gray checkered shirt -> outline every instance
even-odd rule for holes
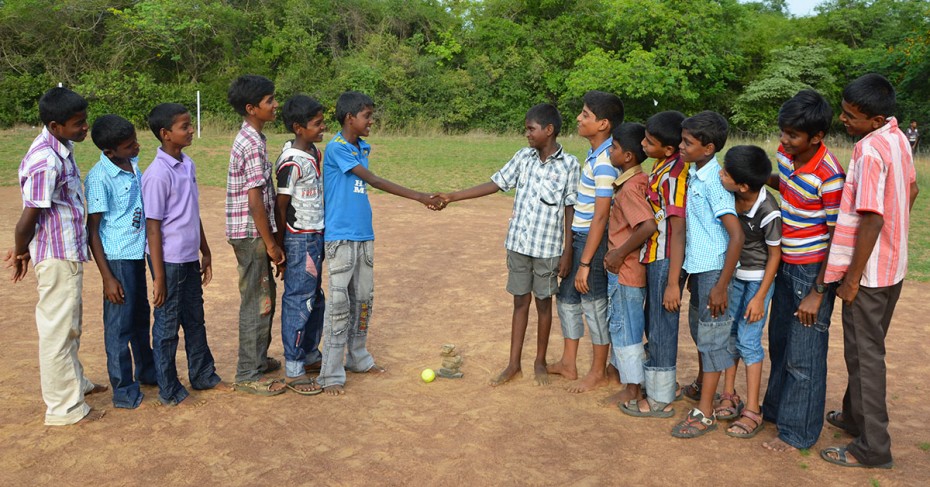
[[[540,160],[538,152],[532,148],[521,148],[507,164],[490,178],[503,192],[517,188],[505,246],[509,250],[532,257],[548,258],[561,256],[564,242],[564,221],[565,207],[575,205],[580,172],[577,157],[567,153],[559,146],[558,150],[544,161]]]

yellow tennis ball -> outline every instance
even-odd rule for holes
[[[436,376],[435,372],[432,369],[428,368],[424,369],[421,373],[421,378],[424,382],[428,383],[433,381]]]

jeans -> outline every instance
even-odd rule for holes
[[[834,305],[835,291],[834,286],[828,286],[822,301],[815,324],[809,327],[803,325],[794,315],[804,297],[808,295],[814,284],[821,264],[791,264],[782,262],[775,282],[769,327],[769,354],[771,358],[771,371],[762,407],[764,419],[776,423],[780,439],[797,448],[808,448],[816,442],[821,433],[824,417],[827,367],[827,356],[830,320]]]
[[[286,254],[286,265],[284,273],[284,291],[282,297],[281,326],[285,360],[285,370],[287,377],[296,377],[304,375],[304,365],[322,360],[322,355],[319,349],[322,334],[325,299],[322,287],[322,269],[324,245],[323,235],[319,233],[294,233],[286,232],[284,239],[284,250]]]
[[[648,350],[645,366],[645,386],[649,396],[654,400],[663,403],[674,402],[676,391],[677,357],[678,351],[679,311],[669,312],[663,307],[663,297],[667,286],[670,263],[670,259],[661,259],[646,265],[647,278],[645,316],[647,324]],[[682,268],[679,283],[680,295],[688,275]]]
[[[179,331],[183,326],[189,377],[192,388],[199,390],[210,389],[217,385],[221,379],[216,373],[214,359],[208,345],[204,319],[203,296],[199,261],[181,264],[164,262],[166,288],[167,292],[163,306],[155,308],[152,332],[154,363],[156,367],[156,377],[159,388],[159,399],[162,403],[175,405],[187,398],[189,394],[185,387],[179,382],[175,361],[179,340]]]
[[[329,301],[324,316],[324,333],[322,368],[318,381],[323,386],[344,385],[346,378],[345,371],[366,372],[376,364],[367,349],[367,334],[372,312],[374,283],[373,278],[373,241],[331,241],[324,244],[330,280]]]
[[[276,286],[270,260],[267,254],[266,246],[261,238],[229,239],[236,257],[239,279],[238,283],[240,296],[239,323],[239,344],[236,382],[259,381],[266,366],[268,348],[270,344],[272,323],[275,310]]]
[[[761,343],[763,330],[767,319],[769,307],[774,291],[774,285],[770,286],[763,303],[763,315],[758,321],[750,322],[744,317],[750,300],[754,298],[760,289],[763,281],[750,281],[734,278],[731,282],[729,290],[728,312],[733,320],[728,350],[734,360],[741,358],[747,366],[761,362],[764,358],[764,350]]]
[[[115,304],[104,298],[103,303],[104,341],[107,358],[107,369],[113,393],[113,406],[120,408],[137,408],[143,399],[138,382],[149,385],[157,382],[155,366],[150,342],[149,319],[150,309],[147,296],[145,260],[137,260],[111,260],[107,261],[111,273],[121,284],[124,294],[124,304]],[[132,371],[135,364],[135,377]]]
[[[610,344],[609,329],[607,319],[608,312],[607,297],[607,277],[603,262],[608,240],[606,232],[590,263],[588,282],[589,292],[585,294],[578,292],[574,285],[582,254],[588,237],[588,233],[573,232],[573,256],[572,269],[569,275],[561,281],[557,302],[557,311],[560,319],[563,337],[567,339],[578,340],[584,335],[584,318],[587,322],[591,335],[591,340],[594,345]]]
[[[733,320],[727,310],[715,317],[711,317],[711,311],[708,306],[711,289],[718,283],[721,274],[719,270],[690,274],[691,284],[691,295],[689,307],[689,324],[692,336],[700,353],[704,372],[720,372],[732,366],[733,362],[732,356],[728,351],[728,346]]]
[[[612,347],[611,362],[620,374],[621,381],[625,384],[642,384],[644,380],[644,354],[643,337],[645,322],[644,308],[646,289],[619,284],[618,275],[608,272],[609,327]]]

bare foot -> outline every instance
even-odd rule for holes
[[[88,392],[85,393],[85,396],[104,392],[108,390],[109,388],[110,387],[104,384],[94,384],[92,389]]]
[[[795,451],[798,449],[777,437],[772,440],[762,444],[763,447],[769,450],[777,452],[786,452]]]
[[[582,380],[575,383],[568,388],[568,391],[572,393],[580,393],[589,392],[602,387],[606,387],[608,384],[608,380],[604,375],[593,373],[588,373]]]
[[[496,387],[505,383],[513,379],[522,377],[522,372],[520,368],[511,366],[508,365],[498,376],[494,378],[489,381],[489,385],[492,387]]]
[[[106,412],[105,410],[91,409],[91,411],[75,424],[82,424],[80,425],[91,423],[101,419],[105,416]]]
[[[212,388],[212,390],[222,392],[233,392],[234,390],[233,386],[225,381],[221,381]]]
[[[334,396],[344,395],[345,391],[344,386],[340,384],[329,386],[325,386],[323,389],[326,394]]]
[[[578,376],[577,375],[577,369],[575,365],[567,366],[560,361],[549,365],[547,365],[547,374],[553,374],[560,375],[567,379],[572,380],[576,380]]]
[[[549,372],[548,371],[545,363],[536,363],[534,366],[534,381],[535,385],[542,386],[550,384]]]
[[[621,386],[622,384],[619,372],[612,364],[608,364],[606,368],[606,374],[609,386]]]
[[[376,364],[373,365],[373,366],[366,371],[364,372],[369,374],[376,375],[382,374],[386,372],[386,369]]]
[[[619,405],[634,399],[639,399],[641,398],[626,386],[619,391],[599,401],[599,404],[606,407],[619,407]]]

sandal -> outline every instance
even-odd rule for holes
[[[737,394],[725,392],[720,395],[719,402],[729,401],[731,405],[729,406],[718,405],[715,409],[715,415],[718,420],[728,420],[737,418],[743,410],[745,405]]]
[[[717,423],[716,419],[713,415],[709,418],[704,415],[703,412],[694,407],[689,413],[688,417],[676,425],[672,430],[671,435],[678,438],[693,438],[704,435],[706,433],[717,429]]]
[[[871,465],[855,462],[850,462],[848,456],[848,447],[828,447],[820,451],[821,458],[830,463],[846,467],[871,468],[889,469],[893,468],[893,462],[889,462],[884,464]],[[833,457],[829,454],[835,454],[836,458]]]
[[[653,400],[647,396],[641,400],[645,400],[649,406],[649,410],[644,412],[639,409],[639,399],[634,399],[618,405],[619,409],[625,414],[636,417],[652,417],[665,418],[672,417],[675,413],[674,409],[666,411],[667,403],[658,402]]]
[[[753,437],[764,428],[764,423],[760,414],[744,408],[739,418],[731,424],[726,433],[728,436],[746,439]],[[735,427],[743,432],[738,432],[731,430]]]
[[[839,410],[831,410],[826,415],[826,421],[830,424],[848,433],[849,433],[849,425],[842,420],[843,412]]]
[[[256,380],[254,381],[235,382],[233,386],[234,390],[260,396],[273,396],[285,393],[286,391],[286,386],[279,389],[272,389],[272,387],[281,381],[275,380]]]
[[[316,382],[313,378],[306,377],[304,378],[298,378],[286,383],[287,388],[299,394],[309,396],[320,394],[324,390]],[[299,386],[310,386],[309,390]]]
[[[689,399],[696,401],[700,400],[702,384],[695,380],[689,385],[681,389],[682,394]]]

